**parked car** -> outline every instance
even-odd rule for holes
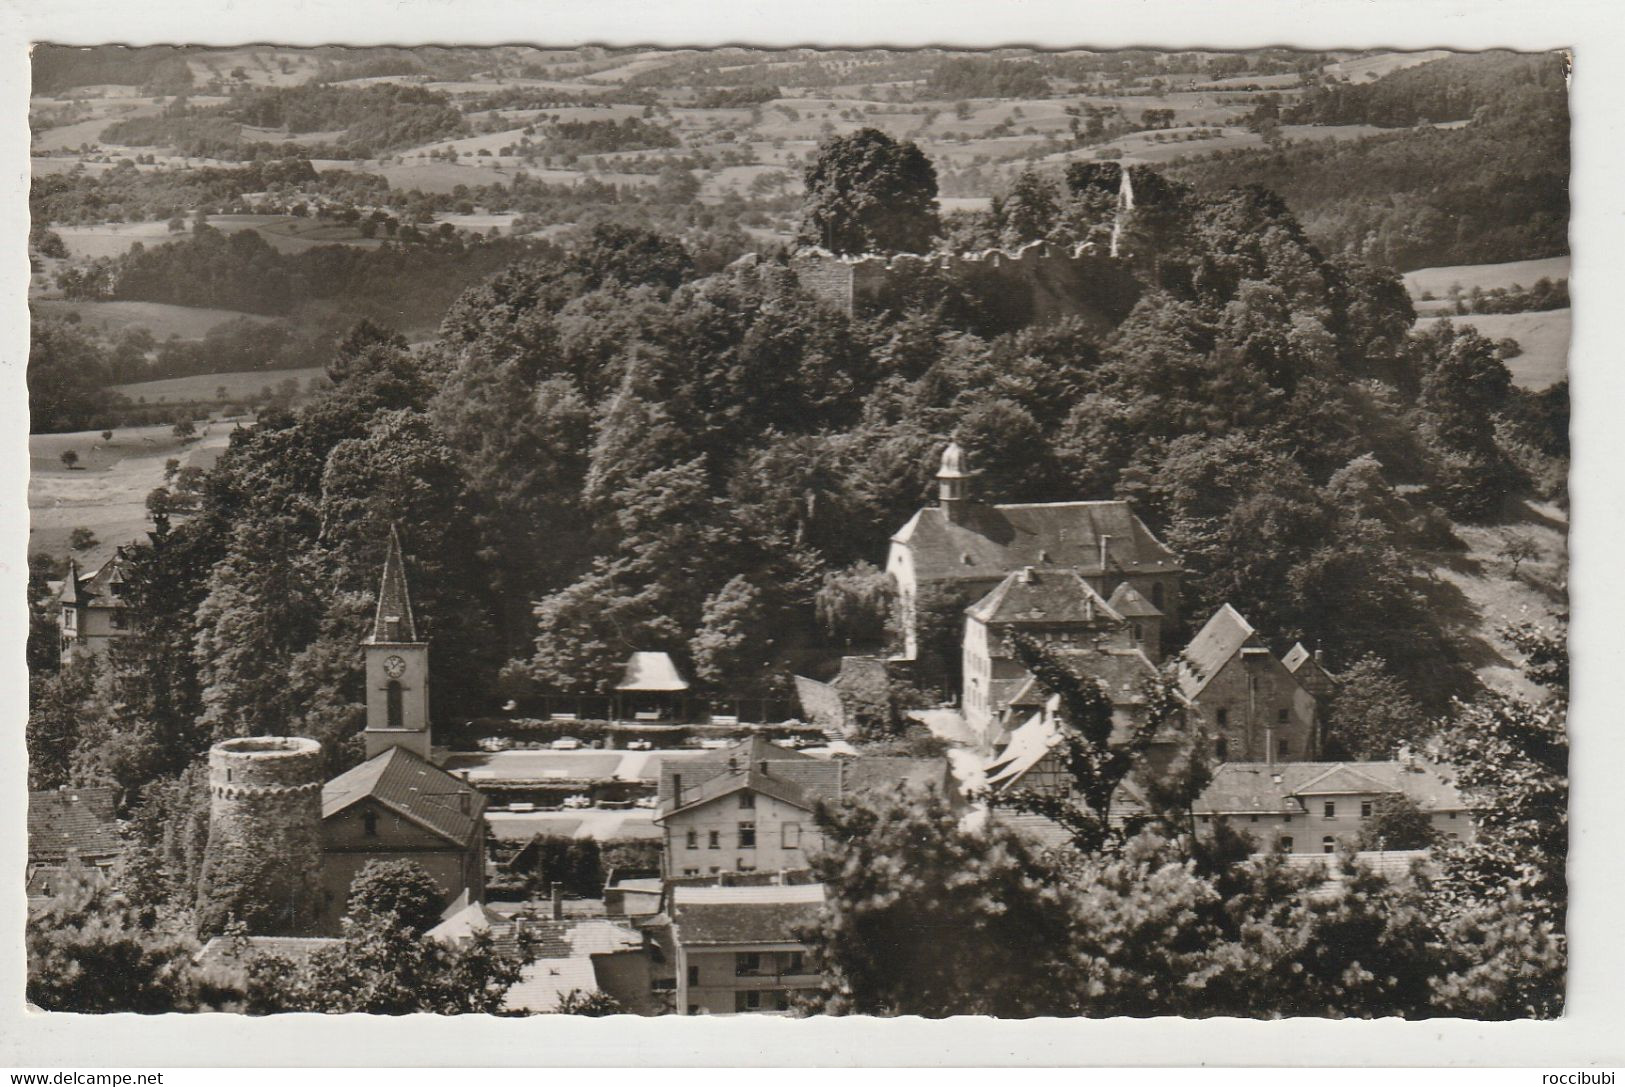
[[[729,739],[708,739],[700,742],[701,749],[712,750],[724,749],[733,745],[734,741]]]
[[[637,739],[629,742],[626,746],[628,750],[645,751],[653,749],[653,742],[646,739]]]
[[[581,740],[569,737],[561,737],[551,742],[550,747],[554,750],[576,750],[581,749],[583,745]]]
[[[564,799],[563,803],[563,807],[568,810],[574,810],[588,808],[592,806],[592,802],[589,797],[582,795],[574,795]]]
[[[527,813],[536,811],[536,804],[528,802],[515,802],[508,805],[508,811],[518,813]]]
[[[484,752],[500,752],[510,750],[514,745],[513,739],[506,737],[484,737],[477,742],[478,749]]]
[[[651,795],[637,798],[635,805],[637,808],[650,809],[657,807],[658,797]]]
[[[798,749],[808,745],[808,741],[798,736],[792,736],[776,742],[781,746],[790,749]]]

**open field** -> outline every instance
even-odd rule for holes
[[[163,303],[134,301],[106,301],[96,302],[43,299],[30,303],[44,314],[58,317],[77,312],[83,326],[111,336],[133,327],[145,327],[160,341],[175,335],[182,339],[201,339],[212,328],[223,323],[245,317],[255,321],[270,323],[278,319],[229,310],[171,305]]]
[[[71,257],[80,260],[117,257],[128,251],[137,241],[146,246],[154,246],[182,236],[169,231],[166,222],[147,222],[124,222],[87,225],[61,225],[53,228],[61,237]]]
[[[1565,279],[1570,276],[1572,257],[1564,256],[1504,263],[1426,268],[1404,273],[1403,278],[1408,291],[1413,298],[1420,298],[1426,293],[1442,300],[1453,286],[1465,292],[1477,287],[1486,290],[1497,288],[1509,288],[1516,284],[1529,287],[1542,278]]]
[[[1323,71],[1328,78],[1344,78],[1356,83],[1371,81],[1398,70],[1419,65],[1449,56],[1449,52],[1440,49],[1414,52],[1397,52],[1377,54],[1330,64]]]
[[[325,377],[326,370],[320,366],[283,370],[242,371],[186,376],[113,386],[112,390],[136,401],[152,404],[170,403],[181,404],[240,400],[258,393],[267,386],[274,387],[289,379],[296,380],[303,391],[312,379]],[[224,396],[219,395],[222,388],[226,391]]]
[[[1518,341],[1523,353],[1506,362],[1515,383],[1530,390],[1542,389],[1568,377],[1568,354],[1572,323],[1570,309],[1526,313],[1469,315],[1449,318],[1459,327],[1471,326],[1492,340],[1509,338]],[[1421,317],[1416,324],[1419,328],[1446,318]]]
[[[30,527],[29,552],[45,551],[57,556],[68,556],[67,538],[76,527],[92,530],[98,541],[92,548],[73,553],[83,568],[94,568],[110,557],[116,546],[140,539],[149,528],[145,503],[148,494],[163,483],[165,462],[177,457],[183,466],[211,467],[229,440],[233,423],[217,421],[201,426],[198,439],[182,444],[167,426],[119,429],[111,442],[103,442],[99,431],[29,436],[31,467],[29,490]],[[70,448],[79,454],[79,468],[70,471],[59,461],[61,452]]]
[[[1466,551],[1437,555],[1430,573],[1438,590],[1434,604],[1459,643],[1464,645],[1480,679],[1493,689],[1538,699],[1542,693],[1526,680],[1517,667],[1522,655],[1497,633],[1500,627],[1525,620],[1547,626],[1566,615],[1567,516],[1559,507],[1530,501],[1516,518],[1500,525],[1456,525],[1455,534],[1466,546]],[[1501,552],[1510,536],[1525,537],[1537,546],[1539,557],[1521,563],[1516,577]]]

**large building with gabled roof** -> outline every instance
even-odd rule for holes
[[[104,655],[112,644],[132,635],[125,590],[125,556],[121,547],[103,565],[87,574],[81,574],[76,562],[71,559],[58,596],[61,659],[66,662],[76,657]]]
[[[1140,520],[1127,502],[1115,500],[1009,504],[992,504],[977,500],[968,455],[954,442],[945,451],[939,468],[939,505],[920,509],[892,538],[886,568],[898,584],[906,657],[916,659],[919,649],[914,607],[923,589],[931,588],[949,592],[966,605],[984,596],[1011,573],[1025,567],[1070,569],[1084,579],[1098,593],[1108,598],[1126,582],[1160,613],[1166,625],[1178,624],[1181,562]]]
[[[1213,756],[1219,761],[1300,761],[1315,758],[1319,750],[1317,699],[1270,650],[1250,623],[1228,603],[1218,609],[1188,645],[1181,658],[1178,676],[1180,690],[1213,740]]]
[[[714,876],[724,873],[793,871],[807,868],[806,857],[822,843],[813,815],[818,803],[833,803],[862,791],[934,787],[946,792],[949,769],[944,759],[875,756],[822,758],[783,748],[756,734],[707,758],[666,762],[662,765],[656,822],[664,830],[666,879]]]

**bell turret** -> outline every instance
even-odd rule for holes
[[[960,523],[964,520],[970,499],[970,481],[973,475],[969,470],[966,454],[956,442],[950,442],[943,454],[937,478],[939,482],[939,504],[946,519],[951,523]]]

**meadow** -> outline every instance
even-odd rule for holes
[[[1507,314],[1480,314],[1452,317],[1420,317],[1416,325],[1420,329],[1443,320],[1451,320],[1459,327],[1471,326],[1493,341],[1508,338],[1516,340],[1523,352],[1505,362],[1516,384],[1527,389],[1540,390],[1568,377],[1568,354],[1572,328],[1571,310],[1560,310]]]
[[[1404,274],[1403,279],[1413,299],[1421,299],[1430,294],[1435,299],[1444,299],[1453,286],[1465,293],[1476,287],[1485,290],[1518,286],[1530,287],[1542,277],[1554,280],[1570,278],[1572,259],[1568,254],[1558,257],[1493,264],[1448,266],[1418,269]]]
[[[307,388],[312,379],[325,379],[325,368],[318,366],[284,370],[259,370],[195,375],[112,386],[113,391],[122,394],[131,400],[148,404],[210,404],[242,400],[258,394],[268,386],[273,388],[289,379],[295,379],[302,390]]]
[[[105,338],[111,338],[130,328],[145,327],[159,342],[174,336],[184,340],[202,339],[214,326],[245,317],[256,322],[274,323],[277,319],[229,310],[140,301],[69,301],[57,299],[34,299],[30,304],[45,315],[55,317],[77,314],[83,327],[95,330]]]

